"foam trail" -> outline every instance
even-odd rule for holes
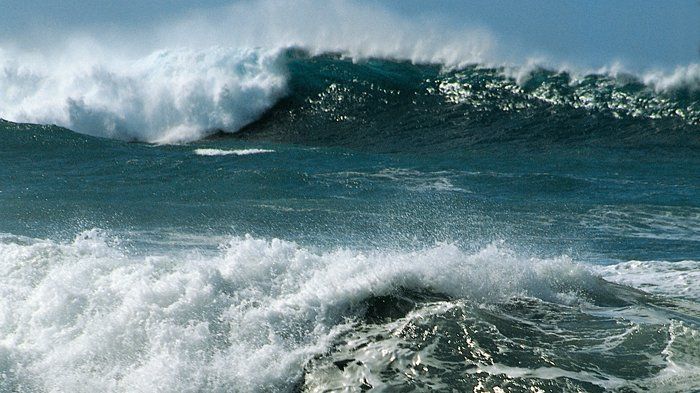
[[[208,149],[205,148],[201,149],[195,149],[194,152],[196,155],[205,156],[214,156],[237,155],[239,156],[256,154],[273,153],[275,150],[265,149],[242,149],[232,150],[212,149]]]
[[[275,103],[285,91],[286,77],[277,51],[247,50],[214,47],[200,50],[179,49],[157,51],[143,58],[132,60],[71,59],[56,66],[47,66],[28,59],[16,59],[0,51],[0,86],[4,87],[0,99],[0,116],[15,121],[58,124],[86,134],[120,139],[162,143],[171,143],[197,140],[216,130],[234,131],[254,120]]]

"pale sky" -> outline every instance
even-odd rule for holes
[[[553,0],[475,0],[471,1],[449,0],[436,1],[416,0],[386,0],[381,2],[366,0],[351,0],[355,4],[371,4],[375,7],[379,6],[400,17],[416,23],[416,28],[453,27],[457,30],[467,28],[479,28],[488,31],[497,41],[500,46],[520,57],[536,55],[549,56],[563,62],[579,63],[586,66],[600,66],[620,61],[633,68],[671,67],[700,62],[700,0],[583,0],[579,1]],[[256,1],[204,0],[196,2],[179,0],[0,0],[2,15],[0,25],[0,46],[7,45],[41,48],[66,35],[77,32],[99,35],[102,31],[114,29],[139,31],[153,25],[184,18],[194,11],[201,13],[216,13],[220,8],[234,3],[255,6]],[[326,7],[328,2],[318,1],[318,7]]]

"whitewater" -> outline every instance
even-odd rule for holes
[[[430,23],[427,29],[419,28],[416,21],[376,5],[363,5],[336,0],[325,7],[317,7],[311,1],[289,2],[258,1],[252,4],[233,4],[209,13],[197,12],[133,31],[108,29],[68,32],[46,40],[39,50],[24,48],[11,42],[0,42],[0,89],[0,117],[9,121],[59,125],[84,134],[153,143],[177,143],[198,140],[220,131],[235,132],[256,120],[290,92],[287,53],[298,48],[312,56],[331,52],[359,63],[374,58],[436,65],[447,72],[475,65],[496,70],[520,87],[543,69],[568,75],[572,85],[592,75],[605,76],[622,85],[640,83],[657,93],[681,91],[696,94],[700,88],[700,67],[698,63],[680,64],[673,68],[629,67],[614,59],[590,65],[577,64],[557,57],[528,53],[515,55],[513,48],[498,41],[492,32],[482,28],[457,28]]]
[[[301,371],[298,366],[324,350],[334,338],[352,331],[352,318],[371,313],[370,299],[390,296],[396,292],[433,290],[441,296],[463,299],[455,304],[441,302],[421,308],[406,319],[426,318],[475,301],[485,310],[514,296],[529,297],[559,304],[594,309],[587,296],[603,296],[616,288],[609,288],[586,268],[566,258],[543,260],[521,258],[503,245],[492,244],[471,255],[448,243],[418,252],[404,253],[355,252],[343,249],[319,254],[296,244],[275,239],[268,241],[247,237],[229,239],[215,252],[186,251],[168,255],[128,255],[104,231],[92,230],[79,234],[72,242],[62,243],[4,235],[2,239],[3,293],[3,385],[5,390],[41,391],[43,386],[59,391],[178,391],[273,390],[296,383]],[[672,360],[689,350],[672,341],[658,357],[679,378],[692,378],[695,369],[692,358]],[[620,345],[627,336],[651,323],[661,324],[665,317],[663,309],[655,309],[647,321],[630,323],[622,335],[611,334],[606,345]],[[668,327],[691,347],[700,339],[697,331],[680,322]],[[604,386],[622,385],[621,379],[585,377]],[[393,356],[412,357],[397,348],[386,347],[381,351],[399,351]],[[623,294],[624,299],[643,296],[639,293]]]

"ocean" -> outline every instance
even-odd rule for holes
[[[631,74],[577,73],[536,67],[518,70],[480,65],[446,66],[375,57],[357,59],[338,54],[289,49],[275,51],[214,49],[159,51],[127,67],[104,67],[70,78],[60,73],[30,74],[20,66],[5,65],[0,84],[5,90],[0,127],[0,392],[343,392],[347,391],[532,392],[700,392],[700,90],[692,83],[653,82]]]

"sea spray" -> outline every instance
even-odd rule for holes
[[[284,67],[279,63],[277,51],[242,50],[227,48],[216,47],[203,50],[161,50],[136,60],[77,59],[57,65],[23,63],[23,58],[10,60],[0,56],[0,67],[5,70],[0,76],[0,83],[4,88],[0,97],[1,117],[18,121],[57,124],[85,134],[128,140],[163,143],[185,142],[200,139],[219,130],[234,131],[255,120],[285,93],[286,79]]]

